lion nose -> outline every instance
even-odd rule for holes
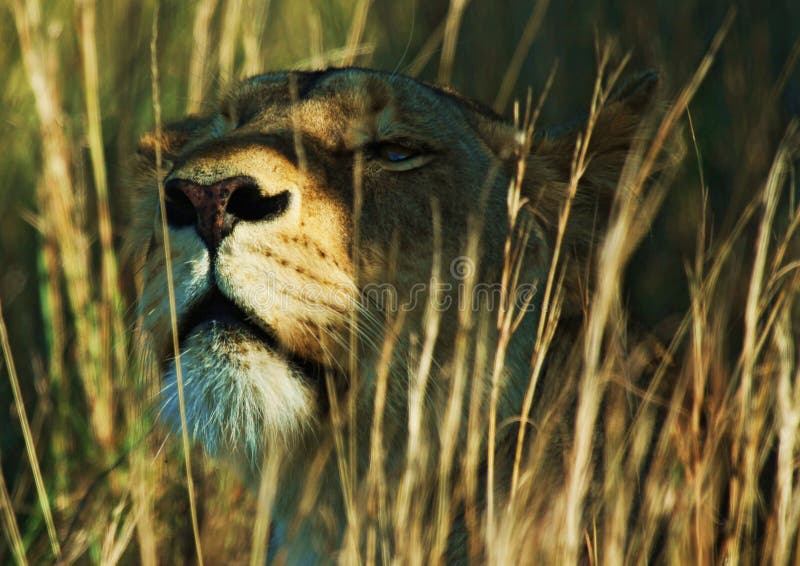
[[[172,179],[165,184],[165,197],[167,221],[169,225],[175,228],[194,225],[200,235],[212,251],[216,250],[222,240],[228,235],[239,221],[253,222],[274,219],[284,214],[289,207],[290,191],[284,191],[271,196],[264,193],[253,178],[238,175],[209,185],[200,184],[184,179]]]

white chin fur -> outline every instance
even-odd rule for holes
[[[298,441],[314,424],[316,398],[313,387],[281,357],[245,330],[214,323],[198,327],[181,343],[181,361],[188,432],[195,440],[201,442],[211,454],[248,458],[249,464],[259,466],[261,459],[261,450],[266,445],[287,447]],[[178,431],[181,425],[175,365],[174,360],[166,371],[161,404],[162,418]]]

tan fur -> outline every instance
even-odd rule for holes
[[[521,136],[512,126],[472,102],[405,77],[353,68],[313,73],[276,73],[251,78],[233,90],[217,113],[185,119],[141,140],[130,248],[141,257],[145,285],[139,306],[146,333],[166,376],[164,413],[176,424],[174,368],[154,159],[156,143],[160,143],[166,159],[163,176],[207,186],[243,174],[255,180],[264,196],[289,192],[291,205],[276,219],[238,222],[213,254],[192,226],[170,228],[179,323],[209,294],[214,284],[255,325],[275,338],[270,345],[248,330],[208,323],[187,331],[181,344],[190,432],[213,452],[234,458],[254,478],[265,450],[284,453],[284,477],[276,513],[278,524],[290,518],[317,447],[331,444],[330,398],[324,381],[305,375],[293,360],[300,358],[327,371],[341,403],[354,396],[361,425],[357,433],[361,467],[366,466],[377,367],[387,322],[395,319],[386,306],[364,302],[362,294],[369,286],[391,285],[402,304],[430,280],[435,252],[441,253],[442,281],[457,289],[463,277],[449,268],[464,252],[470,226],[481,225],[478,284],[499,283],[508,224],[507,191],[517,165]],[[651,87],[645,83],[645,92],[612,101],[600,116],[590,149],[591,159],[577,196],[563,249],[583,266],[610,210],[614,186],[641,124],[639,114]],[[531,229],[520,280],[543,285],[549,266],[557,218],[565,199],[575,139],[574,132],[556,138],[538,137],[528,158],[523,197],[529,200],[519,220]],[[423,337],[427,286],[396,337],[387,395],[386,436],[394,440],[388,458],[395,468],[401,467],[407,415],[408,361],[415,342]],[[498,421],[518,416],[529,373],[529,361],[538,312],[534,307],[510,343]],[[459,324],[455,306],[442,313],[429,392],[430,414],[440,413],[435,404],[447,379]],[[398,171],[371,153],[378,143],[397,143],[419,154],[419,165]],[[332,508],[341,529],[344,523],[336,466],[330,466],[319,501]],[[349,371],[352,320],[357,320],[359,389],[352,392]],[[579,313],[581,283],[576,272],[567,282],[569,313]],[[289,548],[292,557],[324,556],[325,536],[312,537],[319,549]],[[441,224],[441,250],[434,249],[435,225]],[[356,241],[354,215],[360,216]]]

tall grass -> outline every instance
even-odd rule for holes
[[[596,281],[584,297],[586,315],[578,329],[563,323],[566,263],[563,238],[580,177],[592,156],[587,153],[596,117],[616,80],[641,61],[636,56],[598,47],[584,15],[565,14],[545,0],[498,8],[477,0],[423,4],[358,1],[307,7],[289,1],[209,0],[158,8],[157,2],[10,0],[8,21],[0,26],[16,42],[0,53],[8,86],[0,112],[13,134],[0,164],[3,179],[0,244],[9,273],[0,275],[0,333],[5,361],[0,388],[6,413],[0,437],[1,563],[264,563],[272,505],[280,491],[276,461],[266,458],[257,493],[244,488],[234,472],[154,425],[151,401],[158,387],[152,361],[138,356],[132,301],[142,281],[119,251],[127,203],[121,171],[138,134],[159,127],[161,116],[201,111],[235,79],[265,69],[349,63],[378,66],[456,85],[504,110],[516,94],[514,117],[530,143],[544,119],[584,107],[589,113],[575,149],[568,195],[560,214],[548,278],[541,285],[542,308],[522,412],[514,423],[497,421],[508,343],[519,329],[519,313],[511,301],[530,227],[518,220],[526,162],[520,161],[508,195],[509,225],[503,279],[507,295],[494,313],[475,305],[456,313],[441,313],[432,294],[409,360],[408,438],[398,485],[387,484],[386,393],[395,340],[408,321],[400,314],[383,328],[366,472],[357,472],[355,408],[330,387],[336,442],[319,453],[288,536],[300,536],[310,516],[324,528],[327,515],[314,502],[327,458],[336,458],[346,502],[342,563],[443,563],[452,526],[458,522],[472,563],[638,563],[655,554],[669,563],[792,563],[800,559],[800,480],[796,469],[800,452],[800,207],[795,170],[800,156],[800,127],[781,107],[783,92],[797,93],[798,38],[788,35],[772,47],[787,55],[777,63],[757,49],[764,43],[746,9],[734,18],[715,13],[714,29],[703,28],[701,8],[690,0],[679,3],[685,12],[698,12],[698,32],[661,62],[675,87],[649,145],[634,148],[620,182],[612,219],[594,265],[578,266]],[[444,316],[458,316],[455,349],[434,434],[424,407],[437,366],[437,339]],[[683,123],[689,127],[694,151],[681,168],[651,181],[662,150]],[[623,6],[646,29],[623,30],[629,46],[657,53],[665,41],[647,27],[646,12],[631,1]],[[514,429],[509,477],[498,471],[496,437]],[[740,82],[751,55],[773,72],[743,92]],[[486,27],[492,9],[519,22],[517,36]],[[638,324],[630,310],[667,319],[652,333],[631,331]],[[482,221],[474,217],[463,256],[478,258]],[[743,123],[744,133],[711,124],[723,107]],[[656,309],[676,289],[686,289],[677,314]],[[554,378],[561,386],[544,407],[536,399]],[[442,258],[434,254],[431,290],[442,277]],[[649,276],[659,260],[684,270]],[[575,65],[575,53],[596,54],[598,60]],[[648,252],[654,241],[680,260]],[[531,83],[541,92],[536,105],[524,94]],[[537,62],[531,51],[565,56]],[[16,239],[29,231],[29,245],[17,251]],[[22,273],[29,284],[13,286],[13,273]],[[506,499],[495,494],[500,485],[511,486]]]

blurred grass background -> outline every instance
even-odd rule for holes
[[[597,40],[615,39],[618,57],[631,51],[630,72],[652,67],[660,72],[666,93],[673,93],[689,79],[732,4],[737,15],[718,57],[690,106],[700,160],[688,159],[651,232],[629,268],[629,308],[649,326],[668,322],[688,309],[686,266],[697,247],[697,228],[703,215],[701,179],[707,188],[711,238],[724,238],[765,177],[789,118],[800,115],[800,3],[790,0],[766,3],[684,0],[648,2],[473,0],[466,5],[457,39],[451,84],[461,92],[492,105],[526,29],[533,33],[509,97],[524,99],[529,87],[537,96],[556,63],[555,80],[539,124],[558,125],[586,112],[595,78]],[[110,484],[103,493],[119,493],[122,478],[102,475],[142,433],[131,426],[143,409],[138,401],[152,385],[129,358],[125,333],[110,328],[84,351],[103,357],[107,347],[119,358],[102,363],[93,389],[87,392],[80,358],[81,336],[68,283],[52,274],[60,271],[57,235],[43,223],[44,168],[42,120],[23,61],[19,29],[21,14],[43,56],[40,62],[62,101],[56,121],[64,130],[76,229],[86,236],[84,254],[87,297],[101,306],[85,320],[100,323],[106,305],[131,328],[135,323],[131,306],[136,287],[129,269],[120,267],[118,289],[106,302],[101,229],[102,205],[92,150],[85,53],[86,10],[95,10],[93,1],[10,0],[0,10],[0,58],[4,87],[0,92],[0,122],[5,128],[0,155],[0,301],[59,534],[63,538],[87,488],[94,483]],[[434,82],[440,75],[441,37],[450,4],[447,0],[335,0],[315,3],[286,0],[205,0],[197,2],[161,1],[158,14],[158,59],[163,117],[169,120],[198,105],[198,91],[210,107],[231,80],[257,71],[342,64],[352,57],[357,65],[412,73]],[[111,245],[118,251],[125,228],[128,197],[124,190],[124,167],[140,135],[153,127],[150,58],[154,1],[114,0],[96,3],[99,111],[110,208]],[[48,536],[25,455],[21,429],[5,363],[0,370],[0,463],[31,560],[48,561]],[[111,428],[100,435],[93,420],[98,402],[94,396],[107,399]],[[101,561],[103,541],[88,537],[81,560]],[[356,19],[366,9],[366,21],[355,53],[346,51]],[[168,551],[158,550],[167,563],[182,557],[189,543],[177,543]],[[160,518],[186,534],[180,507],[176,513]],[[190,64],[204,40],[208,55],[200,68]],[[745,296],[748,261],[741,261],[741,297]],[[0,540],[0,564],[12,559],[4,538]],[[109,524],[114,512],[109,499],[99,506]],[[756,227],[739,245],[746,252],[752,249]],[[235,503],[242,494],[226,487],[220,490]],[[112,378],[112,390],[103,392],[103,376]],[[124,559],[135,560],[139,550],[125,550]],[[734,276],[728,283],[734,293],[739,284]],[[734,326],[744,314],[732,312]],[[177,494],[173,504],[186,505]]]

